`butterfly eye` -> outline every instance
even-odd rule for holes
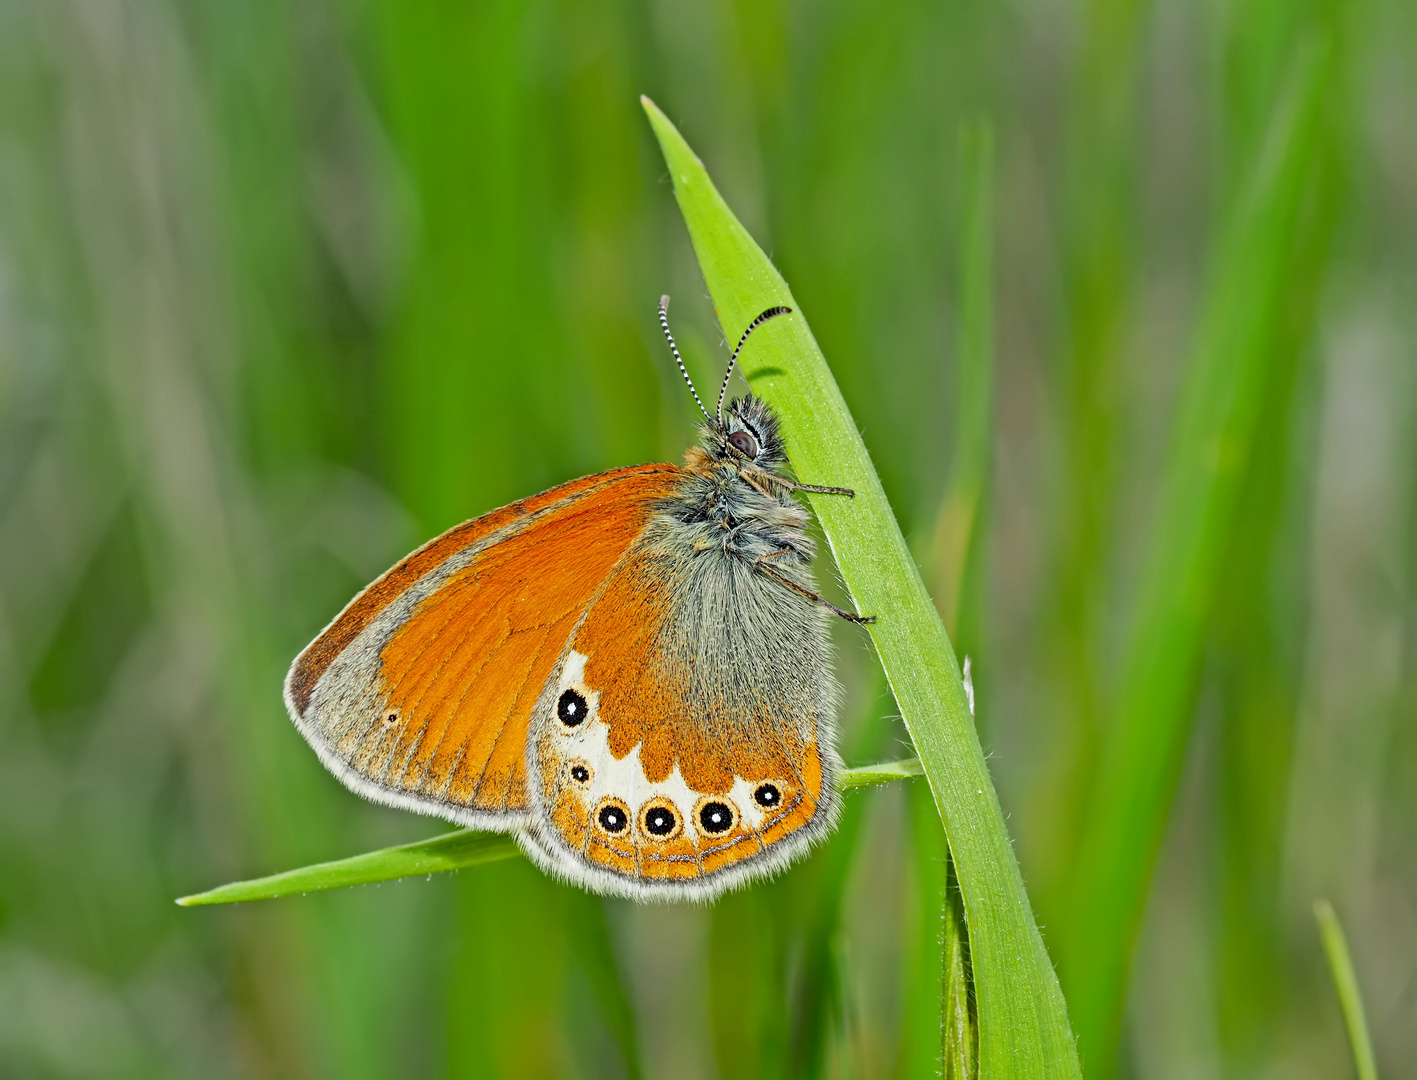
[[[572,689],[567,689],[560,697],[557,707],[557,717],[568,727],[575,727],[582,723],[588,713],[587,700],[579,693]]]
[[[732,807],[725,802],[711,800],[703,803],[699,808],[698,817],[701,828],[705,833],[716,835],[728,831],[734,824],[736,816]]]
[[[782,800],[781,792],[777,786],[769,782],[759,785],[754,792],[755,801],[764,808],[770,808],[778,806]]]
[[[612,834],[619,834],[625,830],[629,822],[628,812],[624,805],[617,800],[607,800],[600,808],[595,816],[600,827],[606,832]]]
[[[741,453],[750,458],[756,458],[759,452],[758,444],[751,433],[746,431],[735,431],[728,436],[728,442]]]

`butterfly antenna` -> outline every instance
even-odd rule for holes
[[[792,309],[786,306],[774,306],[762,312],[754,318],[745,330],[733,352],[720,391],[717,404],[717,418],[722,423],[722,410],[730,379],[744,345],[753,331],[762,324],[779,315],[791,313]]]
[[[680,354],[668,324],[667,311],[670,299],[669,295],[662,295],[659,302],[659,320],[664,334],[681,373],[702,413],[706,419],[711,419],[696,390]]]

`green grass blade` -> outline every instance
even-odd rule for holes
[[[968,920],[979,1014],[981,1073],[992,1078],[1081,1075],[1060,989],[1038,931],[967,704],[953,649],[889,506],[856,427],[795,298],[778,272],[725,204],[698,158],[664,115],[647,98],[643,101],[669,168],[679,205],[725,334],[734,335],[765,307],[787,303],[796,314],[766,323],[748,351],[744,372],[753,388],[778,409],[795,469],[805,482],[845,485],[856,490],[855,499],[814,495],[811,500],[846,584],[861,610],[879,618],[869,630],[923,766],[955,856]]]
[[[975,1080],[979,1077],[977,1020],[970,991],[971,981],[969,943],[961,898],[952,862],[947,860],[943,936],[944,980],[944,1005],[942,1017],[943,1039],[943,1080]]]
[[[1314,911],[1335,990],[1348,1034],[1358,1080],[1377,1080],[1377,1070],[1360,991],[1343,928],[1330,902],[1321,898],[1314,905]]]
[[[521,853],[509,835],[462,829],[426,840],[300,868],[265,877],[232,883],[176,900],[180,906],[202,906],[271,899],[474,867],[515,857]],[[906,759],[841,770],[836,785],[842,792],[887,784],[922,775],[918,760]]]
[[[908,758],[896,761],[886,762],[875,765],[843,770],[837,780],[837,788],[844,793],[861,788],[876,786],[923,775],[923,768],[918,758]]]
[[[1292,244],[1312,172],[1329,68],[1326,49],[1304,49],[1275,108],[1268,133],[1218,246],[1172,444],[1168,476],[1160,497],[1157,538],[1150,555],[1111,728],[1098,773],[1075,869],[1071,917],[1063,928],[1063,968],[1081,1049],[1098,1075],[1107,1075],[1117,1040],[1130,956],[1188,741],[1207,614],[1220,575],[1266,394],[1272,392],[1278,339],[1286,305]]]
[[[950,916],[948,847],[941,821],[928,785],[914,785],[905,795],[915,882],[915,904],[906,906],[913,916],[903,937],[900,1058],[897,1077],[940,1076],[946,1045],[944,1027],[949,1009],[948,965],[946,961],[947,935],[943,921]],[[962,905],[955,904],[957,914],[963,919]]]
[[[205,892],[181,898],[176,902],[182,906],[201,906],[270,899],[459,869],[492,863],[517,856],[520,852],[510,836],[464,829],[426,840],[305,867],[261,878],[227,884]]]

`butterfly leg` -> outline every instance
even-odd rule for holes
[[[785,547],[774,552],[758,557],[754,564],[756,568],[808,599],[823,606],[845,620],[858,625],[872,624],[876,621],[877,616],[864,616],[848,612],[834,605],[818,594],[794,582],[766,563],[770,560],[794,552],[795,548]]]
[[[801,491],[810,493],[843,495],[849,497],[854,497],[855,493],[853,489],[841,487],[806,484],[801,483],[767,470],[754,469],[750,471],[740,470],[740,475],[757,489],[768,495],[766,487],[775,484],[790,492]]]
[[[791,490],[823,494],[833,494],[854,497],[855,493],[853,489],[842,487],[815,485],[792,482]]]

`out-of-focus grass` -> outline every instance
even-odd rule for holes
[[[1341,1009],[1351,1048],[1357,1080],[1377,1080],[1377,1072],[1360,990],[1343,928],[1331,904],[1322,899],[1315,902],[1314,911],[1335,991]]]
[[[1066,980],[1098,978],[1073,961],[1075,870],[1100,764],[1125,683],[1180,396],[1217,302],[1213,270],[1305,32],[1318,24],[1333,42],[1323,123],[1273,310],[1271,381],[1193,652],[1177,785],[1139,832],[1157,867],[1105,902],[1132,913],[1102,944],[1122,961],[1103,1010],[1121,1018],[1117,1068],[1128,1075],[1335,1075],[1349,1067],[1344,1033],[1312,934],[1311,897],[1327,894],[1344,914],[1382,1073],[1417,1072],[1409,1003],[1416,876],[1417,419],[1411,361],[1417,323],[1410,71],[1417,69],[1417,21],[1402,0],[996,6],[897,0],[877,4],[500,2],[447,11],[380,0],[324,3],[20,0],[0,8],[0,993],[0,1073],[24,1076],[727,1076],[766,1071],[913,1077],[940,1047],[937,1002],[945,848],[921,784],[852,795],[844,834],[783,878],[704,910],[629,907],[566,890],[518,859],[420,882],[195,913],[170,901],[206,884],[417,840],[428,823],[358,801],[326,775],[285,719],[278,690],[288,660],[360,586],[437,529],[576,474],[681,453],[694,409],[661,349],[653,302],[669,291],[694,377],[715,382],[725,353],[636,96],[647,91],[675,117],[806,308],[908,540],[933,578],[929,548],[959,452],[964,223],[956,198],[962,122],[987,112],[995,130],[995,373],[974,627],[967,574],[957,639],[976,658],[985,746],[1045,936]],[[858,635],[841,634],[837,661],[849,691],[843,743],[865,762],[907,753]]]
[[[955,347],[954,436],[949,480],[937,519],[932,555],[934,596],[951,637],[964,656],[978,651],[984,641],[980,624],[987,572],[987,514],[992,458],[994,378],[994,143],[992,125],[978,118],[962,126],[959,139],[960,177],[958,185],[957,327]]]
[[[1157,522],[1157,537],[1142,580],[1140,604],[1082,838],[1076,871],[1072,917],[1065,931],[1067,987],[1081,1042],[1096,1074],[1108,1073],[1119,1026],[1127,968],[1150,877],[1188,744],[1207,616],[1224,599],[1218,589],[1267,404],[1289,385],[1282,368],[1291,355],[1278,341],[1290,295],[1296,231],[1313,178],[1332,62],[1327,42],[1304,41],[1218,244],[1176,426]]]

